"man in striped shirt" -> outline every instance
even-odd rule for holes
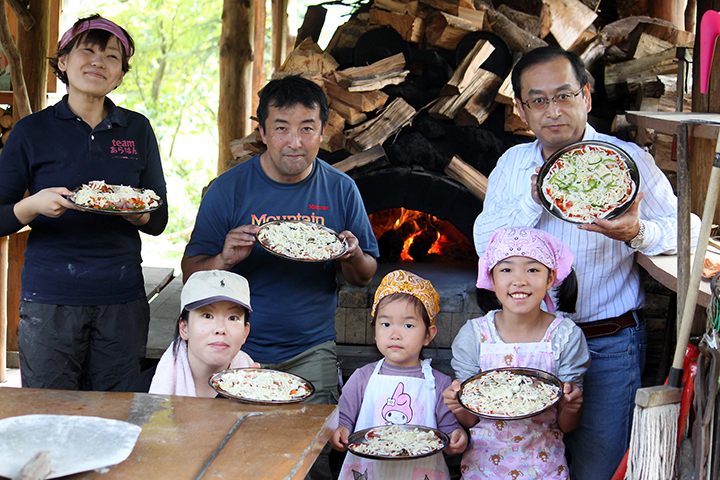
[[[531,226],[547,231],[561,240],[574,251],[579,292],[577,312],[571,317],[585,332],[591,352],[591,364],[584,380],[583,420],[578,428],[564,437],[570,458],[571,478],[581,480],[609,480],[628,448],[635,391],[640,387],[646,347],[645,327],[640,309],[644,306],[645,297],[634,255],[636,251],[651,255],[676,253],[677,244],[677,199],[668,180],[649,154],[638,146],[598,132],[586,122],[591,106],[591,92],[584,64],[578,56],[556,47],[543,47],[525,54],[514,67],[512,81],[520,116],[537,137],[537,141],[512,147],[499,160],[490,177],[483,211],[477,218],[474,228],[475,245],[479,256],[484,252],[491,236],[499,228],[511,226]],[[537,174],[546,159],[555,152],[572,143],[592,140],[609,142],[626,151],[638,165],[641,181],[637,197],[626,213],[612,220],[597,219],[594,223],[578,225],[562,221],[546,212],[540,204],[536,189]],[[699,232],[699,219],[692,216],[693,245]]]

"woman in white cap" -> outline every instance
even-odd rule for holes
[[[177,324],[175,339],[160,359],[148,393],[203,397],[214,397],[218,394],[207,383],[212,374],[229,368],[258,367],[247,354],[240,350],[246,339],[250,329],[249,314],[251,310],[249,286],[245,278],[229,271],[212,270],[197,272],[190,276],[181,293],[181,313]]]

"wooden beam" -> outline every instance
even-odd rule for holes
[[[252,80],[252,56],[254,21],[253,2],[239,2],[231,0],[223,0],[222,29],[219,48],[220,74],[218,121],[219,154],[217,165],[218,175],[226,171],[226,162],[233,157],[229,145],[232,140],[245,137],[251,132]]]
[[[0,383],[6,382],[7,337],[8,315],[7,303],[8,259],[8,236],[0,237]]]
[[[265,64],[264,60],[265,48],[265,41],[266,19],[267,15],[266,6],[266,1],[254,1],[254,20],[255,18],[253,37],[253,52],[254,50],[253,63],[252,92],[252,102],[251,113],[255,115],[259,101],[257,93],[261,90],[265,83]]]
[[[34,17],[35,23],[32,29],[28,31],[21,29],[17,32],[17,43],[23,66],[23,75],[27,89],[27,94],[32,112],[36,112],[45,108],[46,104],[48,65],[47,58],[49,47],[50,13],[51,9],[50,0],[38,0],[30,3],[29,13]],[[14,95],[14,100],[18,99],[18,95]],[[15,120],[23,117],[19,116]]]
[[[289,0],[272,0],[271,23],[271,54],[273,71],[277,71],[284,62],[287,55],[288,50],[287,46],[288,42],[288,16],[287,12]]]

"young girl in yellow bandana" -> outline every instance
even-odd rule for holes
[[[443,452],[450,454],[462,453],[467,445],[467,436],[454,414],[443,404],[442,393],[452,382],[449,377],[431,368],[429,359],[421,359],[421,351],[436,335],[435,317],[438,311],[439,296],[430,282],[410,272],[398,269],[384,277],[376,292],[372,309],[376,344],[384,359],[356,370],[348,381],[339,400],[340,424],[330,441],[334,449],[345,451],[350,433],[364,429],[391,424],[424,426],[438,429],[450,436],[450,443]],[[442,453],[418,459],[399,461],[365,459],[348,452],[340,474],[340,480],[361,478],[365,480],[423,480],[449,480],[449,471]]]

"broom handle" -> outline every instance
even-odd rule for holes
[[[677,388],[681,386],[685,354],[689,340],[694,317],[704,261],[717,202],[720,191],[720,131],[719,133],[703,211],[701,228],[696,249],[686,298],[672,366],[669,374],[668,385]]]

